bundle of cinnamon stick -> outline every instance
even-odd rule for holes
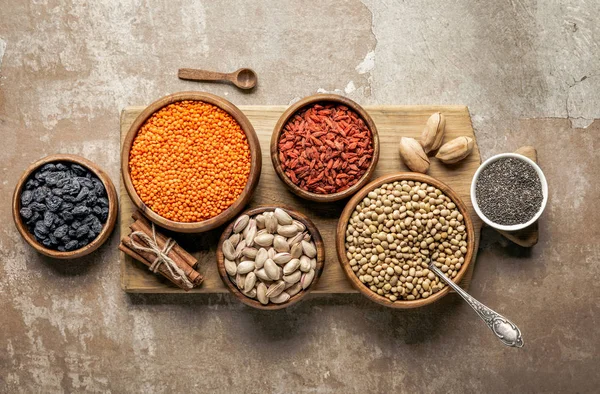
[[[164,276],[177,286],[187,291],[200,285],[204,279],[202,275],[196,270],[198,263],[196,259],[175,242],[166,255],[170,258],[185,276],[178,277],[178,275],[164,263],[158,265],[157,272]],[[131,236],[123,236],[119,245],[119,249],[131,257],[141,262],[150,268],[157,259],[157,254],[149,251],[140,250],[139,245],[145,248],[154,249],[143,239],[147,237],[141,237],[133,235],[134,241]],[[171,242],[168,237],[160,233],[156,227],[153,232],[152,224],[137,210],[131,217],[135,220],[130,226],[132,233],[141,232],[148,236],[152,241],[156,240],[155,249],[163,251],[167,242]]]

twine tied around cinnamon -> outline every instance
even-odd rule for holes
[[[152,224],[152,237],[141,231],[136,231],[130,234],[131,244],[132,248],[136,251],[144,251],[156,255],[156,259],[150,264],[149,269],[155,274],[163,263],[171,275],[173,279],[181,281],[189,289],[193,288],[193,285],[188,278],[185,273],[168,255],[171,250],[177,243],[171,238],[167,239],[162,250],[159,248],[156,236],[155,224]],[[146,247],[135,242],[134,236],[138,236],[148,247]]]

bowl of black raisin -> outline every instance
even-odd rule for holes
[[[94,251],[107,240],[116,222],[118,206],[118,200],[114,185],[106,173],[95,164],[85,158],[74,155],[56,154],[44,158],[29,166],[16,185],[13,197],[13,216],[16,227],[27,243],[44,255],[60,259],[71,259],[84,256]]]

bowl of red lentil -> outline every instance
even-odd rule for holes
[[[262,162],[260,145],[252,124],[238,108],[227,100],[205,92],[180,92],[162,98],[146,107],[135,120],[124,140],[121,154],[122,174],[125,187],[134,205],[152,221],[160,226],[173,231],[189,233],[199,233],[219,227],[238,215],[251,198],[260,176]]]
[[[317,94],[305,98],[290,106],[281,116],[276,125],[272,136],[270,148],[271,158],[276,173],[290,191],[303,198],[318,202],[331,202],[341,200],[354,194],[368,182],[374,171],[379,158],[379,139],[375,124],[367,112],[355,102],[345,97],[332,94]]]

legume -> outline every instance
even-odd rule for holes
[[[235,119],[225,111],[213,105],[200,101],[181,101],[169,105],[154,113],[139,130],[131,148],[129,165],[133,185],[141,200],[156,213],[168,219],[179,222],[193,222],[206,220],[219,214],[233,204],[241,194],[247,182],[250,171],[251,154],[245,133]]]
[[[450,278],[454,278],[464,264],[467,251],[467,235],[463,216],[454,202],[440,190],[425,183],[404,180],[382,185],[370,192],[356,207],[347,225],[345,247],[351,268],[361,282],[373,292],[394,301],[427,298],[441,290],[445,285],[428,267],[431,260]]]

